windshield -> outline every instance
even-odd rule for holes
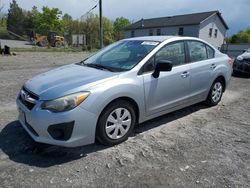
[[[105,48],[89,58],[83,62],[85,64],[84,65],[97,68],[97,67],[106,69],[114,71],[126,71],[131,69],[136,65],[150,52],[160,43],[158,42],[151,41],[131,40],[123,40],[125,41],[120,41],[113,44]]]
[[[246,50],[246,52],[250,52],[250,48]]]

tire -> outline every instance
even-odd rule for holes
[[[214,82],[211,87],[207,98],[206,101],[205,101],[208,106],[216,106],[221,100],[223,93],[224,89],[225,85],[224,87],[224,82],[221,80],[223,79],[217,78]]]
[[[135,112],[131,104],[128,102],[124,100],[118,100],[111,103],[104,109],[99,118],[97,125],[96,134],[96,138],[100,143],[104,145],[111,146],[119,144],[127,140],[129,136],[132,132],[134,128],[136,121],[136,117]],[[119,114],[120,114],[121,119],[117,118]],[[129,122],[130,119],[130,124]]]

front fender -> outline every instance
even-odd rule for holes
[[[98,117],[99,117],[104,108],[111,102],[118,98],[125,97],[131,98],[133,100],[137,103],[139,110],[139,122],[141,122],[141,118],[143,118],[145,114],[144,95],[143,80],[141,79],[130,79],[128,78],[124,79],[117,78],[117,79],[103,83],[103,84],[93,87],[95,88],[90,88],[90,92],[91,92],[90,96],[82,103],[81,107],[89,111],[98,115]]]

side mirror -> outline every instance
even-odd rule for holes
[[[246,49],[244,49],[243,52],[244,53],[248,50]]]
[[[156,65],[155,70],[152,75],[154,78],[158,78],[160,74],[160,72],[167,71],[171,71],[172,69],[172,63],[169,61],[165,60],[161,60],[159,61],[158,61]]]

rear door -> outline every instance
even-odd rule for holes
[[[143,75],[145,96],[146,112],[147,115],[152,115],[159,112],[172,108],[181,104],[186,101],[190,93],[190,76],[189,70],[190,72],[189,64],[186,64],[185,46],[183,41],[179,42],[176,42],[168,44],[157,52],[144,66]],[[152,74],[154,70],[155,64],[158,60],[167,60],[172,62],[173,66],[172,71],[168,72],[160,72],[159,78],[153,78]]]
[[[212,80],[212,76],[213,72],[217,65],[215,61],[214,60],[214,50],[210,47],[204,43],[199,41],[187,41],[189,61],[190,61],[190,79],[191,99],[196,99],[200,99],[198,98],[204,99],[206,96],[211,84]]]

